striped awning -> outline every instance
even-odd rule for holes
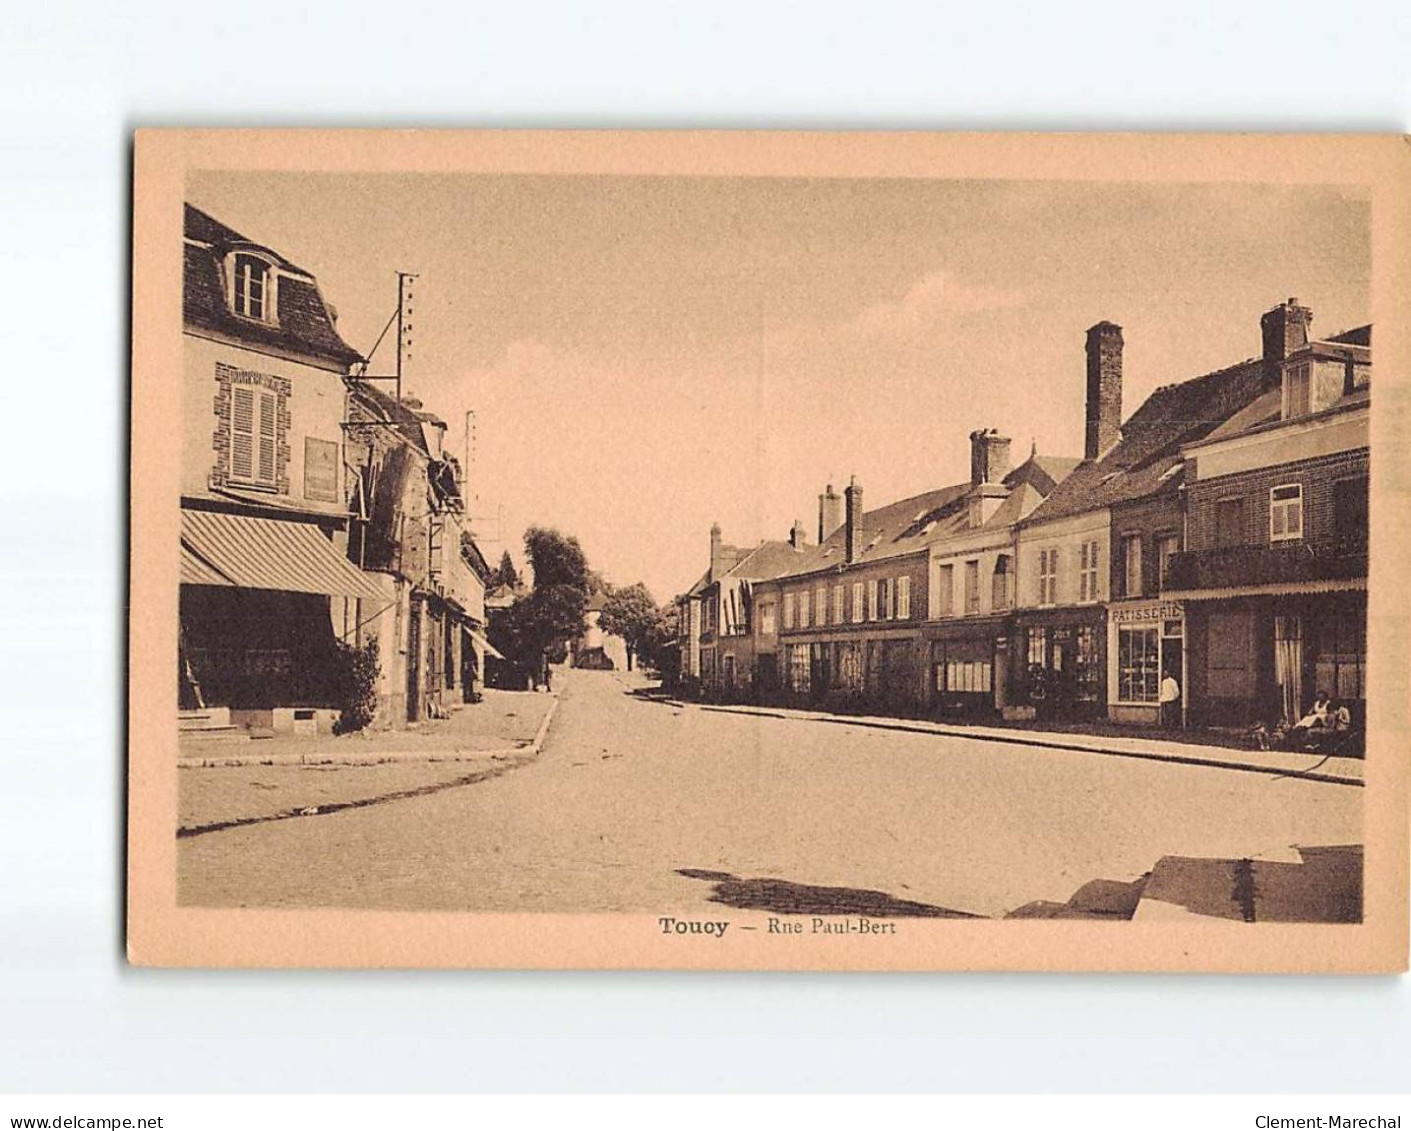
[[[1368,586],[1365,578],[1328,579],[1281,583],[1163,592],[1163,599],[1187,601],[1191,602],[1221,600],[1241,597],[1306,595],[1365,590]]]
[[[506,659],[488,640],[484,634],[476,630],[472,629],[468,631],[476,643],[486,654],[500,660]]]
[[[182,508],[181,579],[184,584],[236,586],[241,588],[308,593],[382,601],[386,599],[370,577],[344,558],[315,525],[242,515]]]

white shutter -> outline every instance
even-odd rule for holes
[[[231,434],[231,474],[233,478],[249,481],[254,477],[255,415],[255,394],[251,388],[237,386],[232,389]]]
[[[263,392],[259,394],[260,411],[258,472],[257,477],[260,482],[273,485],[275,481],[276,451],[276,422],[277,400],[273,393]]]
[[[867,619],[872,620],[877,619],[878,599],[878,583],[876,579],[868,581]]]
[[[910,576],[903,576],[897,579],[897,615],[899,619],[910,619]]]

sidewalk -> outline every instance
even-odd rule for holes
[[[416,796],[490,779],[536,759],[559,701],[557,695],[487,690],[482,704],[467,705],[446,720],[429,720],[413,730],[374,732],[365,736],[307,738],[290,736],[236,742],[183,738],[179,745],[178,836],[189,836],[248,824],[323,814]]]
[[[742,714],[962,738],[1049,749],[1119,756],[1181,764],[1200,765],[1355,786],[1364,786],[1364,760],[1284,751],[1249,750],[1184,741],[1178,742],[1140,736],[1121,736],[1041,730],[1027,724],[1021,727],[970,725],[876,716],[857,716],[775,707],[697,704],[666,697],[672,705],[693,706],[705,711]]]

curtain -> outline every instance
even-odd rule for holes
[[[1303,653],[1300,617],[1292,615],[1277,615],[1275,621],[1275,678],[1280,690],[1283,721],[1295,724],[1301,716],[1303,697],[1302,681]]]

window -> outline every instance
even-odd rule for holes
[[[1363,622],[1360,617],[1341,609],[1328,609],[1317,616],[1313,622],[1316,652],[1315,671],[1317,690],[1338,699],[1365,700],[1365,679],[1366,651]]]
[[[1156,626],[1149,627],[1118,625],[1118,652],[1119,699],[1124,702],[1155,703],[1159,693],[1160,631]]]
[[[789,670],[790,686],[793,691],[806,694],[810,688],[810,650],[807,644],[789,645]]]
[[[1127,597],[1140,597],[1143,591],[1142,537],[1138,534],[1128,534],[1121,538],[1123,595]]]
[[[334,442],[309,437],[305,439],[304,494],[307,499],[332,502],[338,502],[338,445]]]
[[[1307,415],[1310,408],[1310,369],[1306,363],[1288,367],[1286,382],[1286,392],[1285,419]]]
[[[877,620],[891,619],[893,615],[893,588],[890,579],[882,578],[877,581],[878,593]]]
[[[1039,605],[1051,605],[1056,603],[1057,569],[1058,565],[1058,549],[1046,549],[1040,551],[1039,560]]]
[[[236,314],[263,321],[274,321],[272,314],[271,273],[270,264],[255,255],[238,254],[233,257],[232,304]]]
[[[896,586],[896,616],[900,619],[909,619],[911,615],[910,602],[910,576],[902,576],[897,579]]]
[[[994,612],[1009,608],[1009,573],[1010,557],[1006,554],[999,554],[996,559],[992,580],[992,590],[991,607]]]
[[[1270,491],[1270,541],[1287,541],[1303,538],[1302,484],[1274,486]]]
[[[277,396],[272,392],[251,385],[234,385],[231,390],[230,411],[231,462],[230,469],[232,480],[242,483],[274,487],[276,475]]]
[[[965,615],[977,614],[980,609],[979,561],[970,561],[965,563]]]
[[[817,624],[821,627],[828,623],[827,614],[827,590],[825,586],[819,586],[815,592],[815,607]]]
[[[1090,625],[1077,628],[1075,635],[1075,692],[1079,700],[1092,702],[1100,699],[1105,681],[1105,666],[1099,648],[1099,631]]]
[[[776,630],[775,604],[771,602],[761,602],[759,606],[759,618],[758,627],[761,635],[773,635]]]
[[[879,614],[878,595],[878,581],[874,579],[868,582],[867,620],[873,620],[877,619]]]
[[[938,690],[953,692],[976,693],[989,693],[992,689],[992,666],[989,662],[972,660],[948,660],[943,668],[938,664],[938,685],[943,682],[945,686],[938,686]]]
[[[1097,600],[1099,595],[1098,584],[1099,545],[1096,540],[1081,544],[1079,554],[1080,576],[1080,601],[1084,602]]]
[[[860,582],[855,582],[852,587],[852,614],[851,619],[853,623],[861,623],[864,618],[864,584]]]
[[[1369,503],[1369,476],[1362,475],[1335,481],[1333,492],[1333,510],[1334,534],[1340,549],[1345,552],[1351,549],[1365,546],[1368,535]]]
[[[1174,534],[1168,533],[1157,536],[1156,547],[1158,562],[1158,580],[1159,588],[1163,590],[1167,587],[1172,557],[1179,551],[1179,537]]]
[[[845,619],[845,587],[841,584],[836,584],[833,589],[832,623],[839,625],[843,624]]]
[[[834,680],[835,686],[848,691],[861,691],[864,684],[864,672],[861,645],[855,642],[840,642],[835,647]]]
[[[798,601],[798,628],[805,629],[810,626],[810,602],[811,594],[809,590],[805,589],[797,593]]]
[[[784,595],[783,614],[783,627],[787,630],[794,628],[796,607],[795,600],[795,594],[791,592]]]
[[[950,617],[953,612],[953,566],[948,564],[938,567],[936,591],[936,617]]]
[[[1233,547],[1245,544],[1244,499],[1239,497],[1217,499],[1215,510],[1215,541],[1217,547]]]

